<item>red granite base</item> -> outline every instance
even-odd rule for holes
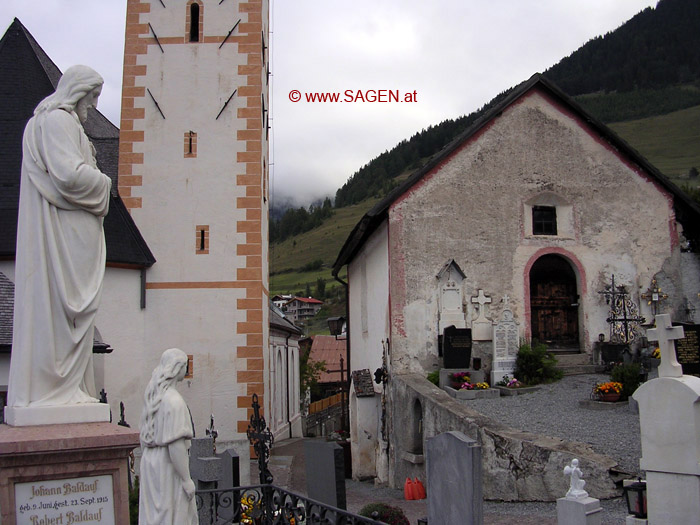
[[[107,524],[113,515],[115,524],[129,523],[128,492],[128,457],[130,452],[139,445],[139,432],[107,422],[16,427],[0,424],[0,507],[3,523],[58,523],[99,521]]]

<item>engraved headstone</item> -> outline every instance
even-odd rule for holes
[[[451,326],[444,329],[443,340],[443,364],[444,368],[466,369],[470,367],[471,361],[472,343],[471,330],[469,329]]]
[[[478,304],[478,317],[472,323],[473,339],[477,341],[487,341],[492,339],[492,322],[486,316],[486,305],[491,303],[492,301],[491,297],[486,296],[483,290],[479,289],[477,296],[471,298],[471,302],[474,304]]]
[[[506,306],[502,313],[501,320],[493,326],[493,357],[491,377],[491,384],[495,384],[502,380],[505,375],[512,376],[515,368],[515,363],[519,346],[519,333],[518,324],[515,320],[512,311],[508,308],[506,300]]]
[[[679,325],[684,328],[684,337],[674,341],[677,360],[682,367],[683,375],[700,375],[700,325],[694,324],[684,324]]]
[[[449,326],[455,326],[458,328],[466,328],[466,321],[462,296],[462,288],[465,275],[454,260],[450,260],[442,269],[437,276],[440,291],[439,302],[438,334],[442,334],[445,328]]]

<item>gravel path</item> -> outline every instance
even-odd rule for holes
[[[596,452],[607,455],[616,460],[624,471],[634,474],[639,473],[639,461],[641,454],[639,416],[633,412],[627,404],[604,410],[598,410],[578,405],[579,401],[589,399],[592,388],[596,383],[610,380],[608,375],[591,374],[568,376],[555,383],[541,386],[540,390],[531,394],[467,401],[469,407],[491,418],[514,428],[572,441],[576,441],[590,444]]]

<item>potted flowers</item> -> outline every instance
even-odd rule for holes
[[[596,384],[593,390],[594,395],[599,401],[608,402],[615,402],[619,400],[623,387],[622,383],[612,381]]]
[[[456,390],[462,389],[464,384],[471,384],[471,379],[468,372],[454,372],[449,375],[450,382],[450,386]]]

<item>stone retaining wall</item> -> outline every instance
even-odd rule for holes
[[[595,453],[590,446],[517,430],[490,419],[464,405],[419,375],[413,374],[400,375],[393,374],[388,386],[393,402],[388,406],[401,407],[401,419],[392,418],[389,460],[391,485],[400,488],[407,477],[425,479],[425,459],[423,453],[426,439],[447,431],[459,430],[482,445],[484,499],[508,501],[553,501],[565,495],[568,489],[568,481],[562,469],[577,457],[586,481],[586,489],[592,497],[604,499],[619,496],[621,492],[616,486],[614,475],[611,471],[617,464],[612,458]]]

